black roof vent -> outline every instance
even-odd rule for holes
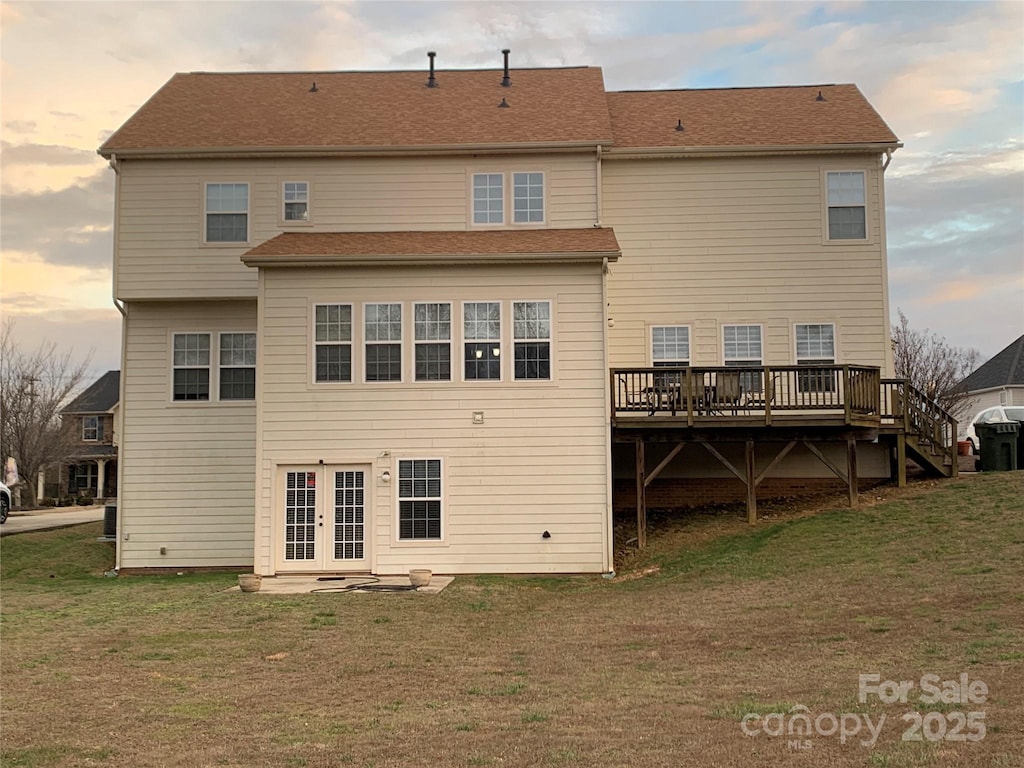
[[[507,102],[504,96],[501,102],[498,106],[500,108],[510,108],[510,106]]]
[[[309,90],[310,93],[314,93],[319,91],[316,84],[314,80],[311,87]]]
[[[503,87],[510,87],[509,60],[510,49],[503,49],[502,53],[504,57],[504,73],[501,85]]]
[[[427,53],[429,60],[429,76],[426,85],[427,87],[432,88],[437,87],[437,84],[434,71],[434,59],[437,53],[432,51]]]
[[[681,121],[681,119],[679,119],[675,128],[675,131],[680,132],[684,131],[685,130],[683,125]]]
[[[816,102],[824,102],[827,100],[826,99],[823,95],[821,90],[820,89],[817,96],[815,99]]]

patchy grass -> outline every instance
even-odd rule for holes
[[[593,766],[710,764],[722,766],[1019,766],[1020,723],[1024,721],[1024,473],[1003,473],[873,492],[859,509],[768,510],[767,518],[752,529],[727,511],[655,519],[647,552],[623,554],[618,579],[484,576],[458,579],[441,594],[242,596],[224,591],[235,581],[231,574],[105,579],[112,550],[95,541],[100,525],[4,538],[0,544],[0,668],[3,676],[1,766]],[[739,723],[746,714],[765,717],[806,706],[810,715],[852,713],[888,718],[875,746],[815,735],[809,748],[791,748],[786,738],[745,737]],[[984,680],[991,692],[983,705],[921,704],[916,688],[905,705],[858,700],[858,674],[918,682],[924,673]],[[983,710],[988,734],[981,742],[903,742],[904,712],[917,711],[953,716]]]

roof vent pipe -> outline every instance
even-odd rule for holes
[[[675,128],[675,131],[680,132],[684,131],[684,127],[681,121],[681,119],[679,119]]]
[[[503,87],[510,87],[509,64],[509,59],[510,49],[503,49],[502,53],[504,57],[504,73],[501,85]]]
[[[314,80],[311,87],[308,91],[312,93],[318,92],[318,89],[316,84]]]
[[[503,96],[501,103],[497,106],[500,108],[510,108],[510,106],[507,102],[507,101]]]
[[[437,84],[434,72],[434,59],[436,55],[436,52],[431,51],[427,53],[429,60],[429,76],[426,85],[427,87],[432,88],[437,87]]]
[[[827,100],[826,99],[823,95],[821,90],[819,90],[817,97],[816,96],[815,101],[819,102],[823,102]]]

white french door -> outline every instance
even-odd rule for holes
[[[370,567],[369,486],[369,467],[331,466],[313,466],[281,470],[277,508],[279,539],[276,570],[287,572],[348,571],[368,571]]]

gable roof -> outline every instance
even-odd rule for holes
[[[685,90],[611,92],[607,94],[616,148],[673,147],[803,146],[874,143],[896,145],[898,139],[854,84]],[[675,130],[681,120],[683,131]],[[823,101],[816,100],[820,92]]]
[[[496,261],[503,257],[525,257],[529,260],[556,261],[558,256],[572,256],[617,259],[621,251],[611,228],[585,229],[540,229],[518,230],[452,231],[326,232],[283,233],[246,252],[241,259],[250,266],[281,265],[340,259],[347,262],[390,263],[396,259],[413,264],[435,263],[443,260],[460,261],[480,260]]]
[[[120,371],[116,370],[105,373],[60,412],[64,414],[103,413],[108,411],[119,403],[119,394]]]
[[[511,70],[511,86],[501,87],[502,70],[437,70],[437,88],[426,88],[427,72],[418,71],[267,73],[178,73],[148,100],[98,151],[105,156],[139,151],[310,149],[411,148],[531,144],[553,145],[609,143],[612,135],[601,69],[588,67]],[[498,107],[504,98],[510,108]]]
[[[1006,386],[1024,386],[1024,334],[964,379],[961,386],[967,392],[977,391]]]

